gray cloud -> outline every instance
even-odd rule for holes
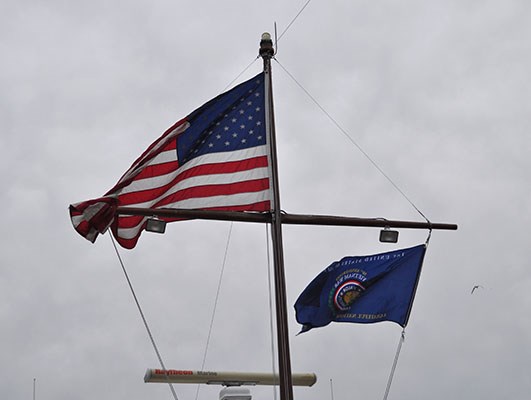
[[[433,221],[459,223],[458,232],[434,232],[390,397],[397,399],[422,398],[527,399],[531,388],[529,370],[531,326],[527,246],[531,219],[530,160],[530,28],[527,22],[531,7],[524,1],[495,2],[353,2],[312,2],[279,42],[278,62],[273,64],[283,209],[296,213],[314,213],[421,220],[409,203],[385,180],[283,71],[285,67]],[[266,6],[242,1],[178,4],[171,2],[111,2],[22,1],[5,3],[0,14],[1,88],[0,100],[3,231],[1,235],[0,304],[1,393],[4,398],[31,397],[33,378],[37,378],[37,398],[172,398],[166,385],[143,384],[144,369],[159,366],[108,238],[102,235],[93,246],[74,232],[67,214],[68,204],[102,195],[148,145],[170,125],[216,95],[256,57],[260,35],[276,22],[281,33],[303,4],[274,1]],[[367,325],[335,324],[295,337],[298,329],[291,306],[307,283],[329,263],[346,255],[358,255],[391,250],[378,242],[376,229],[285,227],[284,234],[293,370],[317,372],[318,382],[312,389],[296,388],[296,398],[329,399],[332,378],[335,398],[382,397],[401,329],[390,323]],[[121,252],[168,368],[200,369],[229,228],[229,223],[188,221],[169,225],[166,236],[143,235],[136,250]],[[271,359],[266,238],[264,226],[234,224],[205,369],[271,371]],[[400,245],[405,247],[425,241],[426,232],[402,231]],[[177,386],[179,400],[195,398],[196,386]],[[201,387],[199,399],[216,398],[218,387]],[[255,398],[273,397],[272,388],[252,388]],[[256,61],[240,80],[259,72],[262,61]],[[469,295],[476,283],[486,288]]]

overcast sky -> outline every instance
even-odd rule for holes
[[[531,213],[531,80],[531,4],[527,1],[325,1],[313,0],[281,39],[273,69],[282,205],[287,212],[376,217],[422,221],[422,217],[289,77],[286,69],[372,158],[431,221],[460,224],[457,232],[434,231],[389,399],[528,399],[531,392],[531,276],[529,260]],[[107,234],[91,244],[73,230],[67,210],[69,204],[103,195],[149,144],[169,126],[221,92],[256,58],[260,36],[265,31],[284,30],[307,1],[104,1],[4,0],[0,6],[0,159],[3,189],[0,198],[5,223],[0,242],[0,398],[31,399],[36,378],[36,399],[172,399],[168,385],[143,383],[144,371],[159,365]],[[284,237],[292,364],[295,372],[316,372],[319,381],[312,388],[295,388],[296,399],[314,400],[331,399],[330,378],[335,400],[382,398],[402,328],[390,322],[366,325],[334,324],[300,335],[292,306],[303,288],[325,267],[344,256],[374,254],[423,243],[428,232],[401,230],[399,245],[379,244],[377,229],[286,226]],[[120,251],[167,368],[200,370],[230,227],[228,222],[187,221],[169,225],[164,236],[144,234],[133,251]],[[272,371],[266,227],[235,222],[232,231],[205,370]],[[179,400],[196,400],[196,386],[175,386]],[[200,387],[199,400],[217,399],[220,387]],[[256,400],[275,398],[272,388],[252,388]],[[259,59],[238,79],[238,83],[261,71]],[[484,286],[471,296],[473,285]]]

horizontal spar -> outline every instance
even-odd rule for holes
[[[369,218],[349,217],[337,216],[315,215],[285,214],[282,217],[282,223],[286,224],[309,225],[345,226],[376,227],[380,227],[418,229],[457,230],[458,226],[455,224],[421,222],[411,221],[389,220],[382,218]]]
[[[391,220],[380,218],[365,218],[336,216],[295,214],[281,213],[281,219],[283,224],[301,225],[346,226],[392,228],[449,230],[458,230],[457,224]],[[124,215],[134,215],[189,219],[218,220],[244,222],[267,223],[272,221],[271,213],[240,212],[230,211],[203,210],[185,209],[160,209],[125,207],[118,207],[117,214]]]

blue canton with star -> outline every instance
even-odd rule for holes
[[[233,151],[249,148],[266,144],[265,125],[264,73],[260,74],[227,92],[220,95],[207,103],[189,115],[187,119],[191,126],[184,132],[177,137],[177,148],[178,158],[181,165],[198,156],[210,153]]]

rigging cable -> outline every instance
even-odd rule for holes
[[[148,324],[137,297],[119,252],[114,239],[112,235],[109,230],[109,235],[119,261],[123,272],[141,317],[151,342],[161,367],[163,371],[167,371],[155,341]],[[176,393],[172,384],[169,380],[168,374],[165,374],[169,386],[174,399],[174,400],[178,400]]]
[[[236,81],[240,78],[240,76],[244,74],[260,57],[261,56],[257,55],[256,58],[243,69],[230,83],[226,85],[222,92],[224,92],[230,88],[234,83]]]
[[[284,30],[277,38],[276,29],[276,21],[274,26],[275,34],[275,55],[278,49],[278,42],[287,31],[288,31],[295,21],[302,13],[312,0],[307,0],[307,1],[300,10],[291,21]],[[248,64],[223,90],[223,92],[230,88],[234,83],[236,81],[240,78],[240,76],[244,74],[261,56],[257,55],[250,64]]]
[[[231,221],[226,244],[225,249],[224,256],[220,273],[214,304],[207,339],[201,367],[202,372],[205,366],[209,345],[213,328],[214,321],[218,303],[221,287],[223,277],[226,264],[229,246],[232,234],[232,231],[234,223],[235,222]],[[197,387],[195,399],[196,400],[198,399],[200,388],[200,384],[198,384]]]
[[[312,0],[308,0],[301,9],[291,21],[280,35],[276,41],[277,42],[281,39],[284,34],[285,34],[295,21],[302,13],[307,6],[308,6],[311,1]]]
[[[325,109],[309,92],[276,58],[273,58],[284,71],[295,83],[312,101],[344,135],[368,160],[380,173],[409,203],[426,221],[427,223],[431,224],[431,222],[402,190],[398,186],[369,155],[348,133]]]

